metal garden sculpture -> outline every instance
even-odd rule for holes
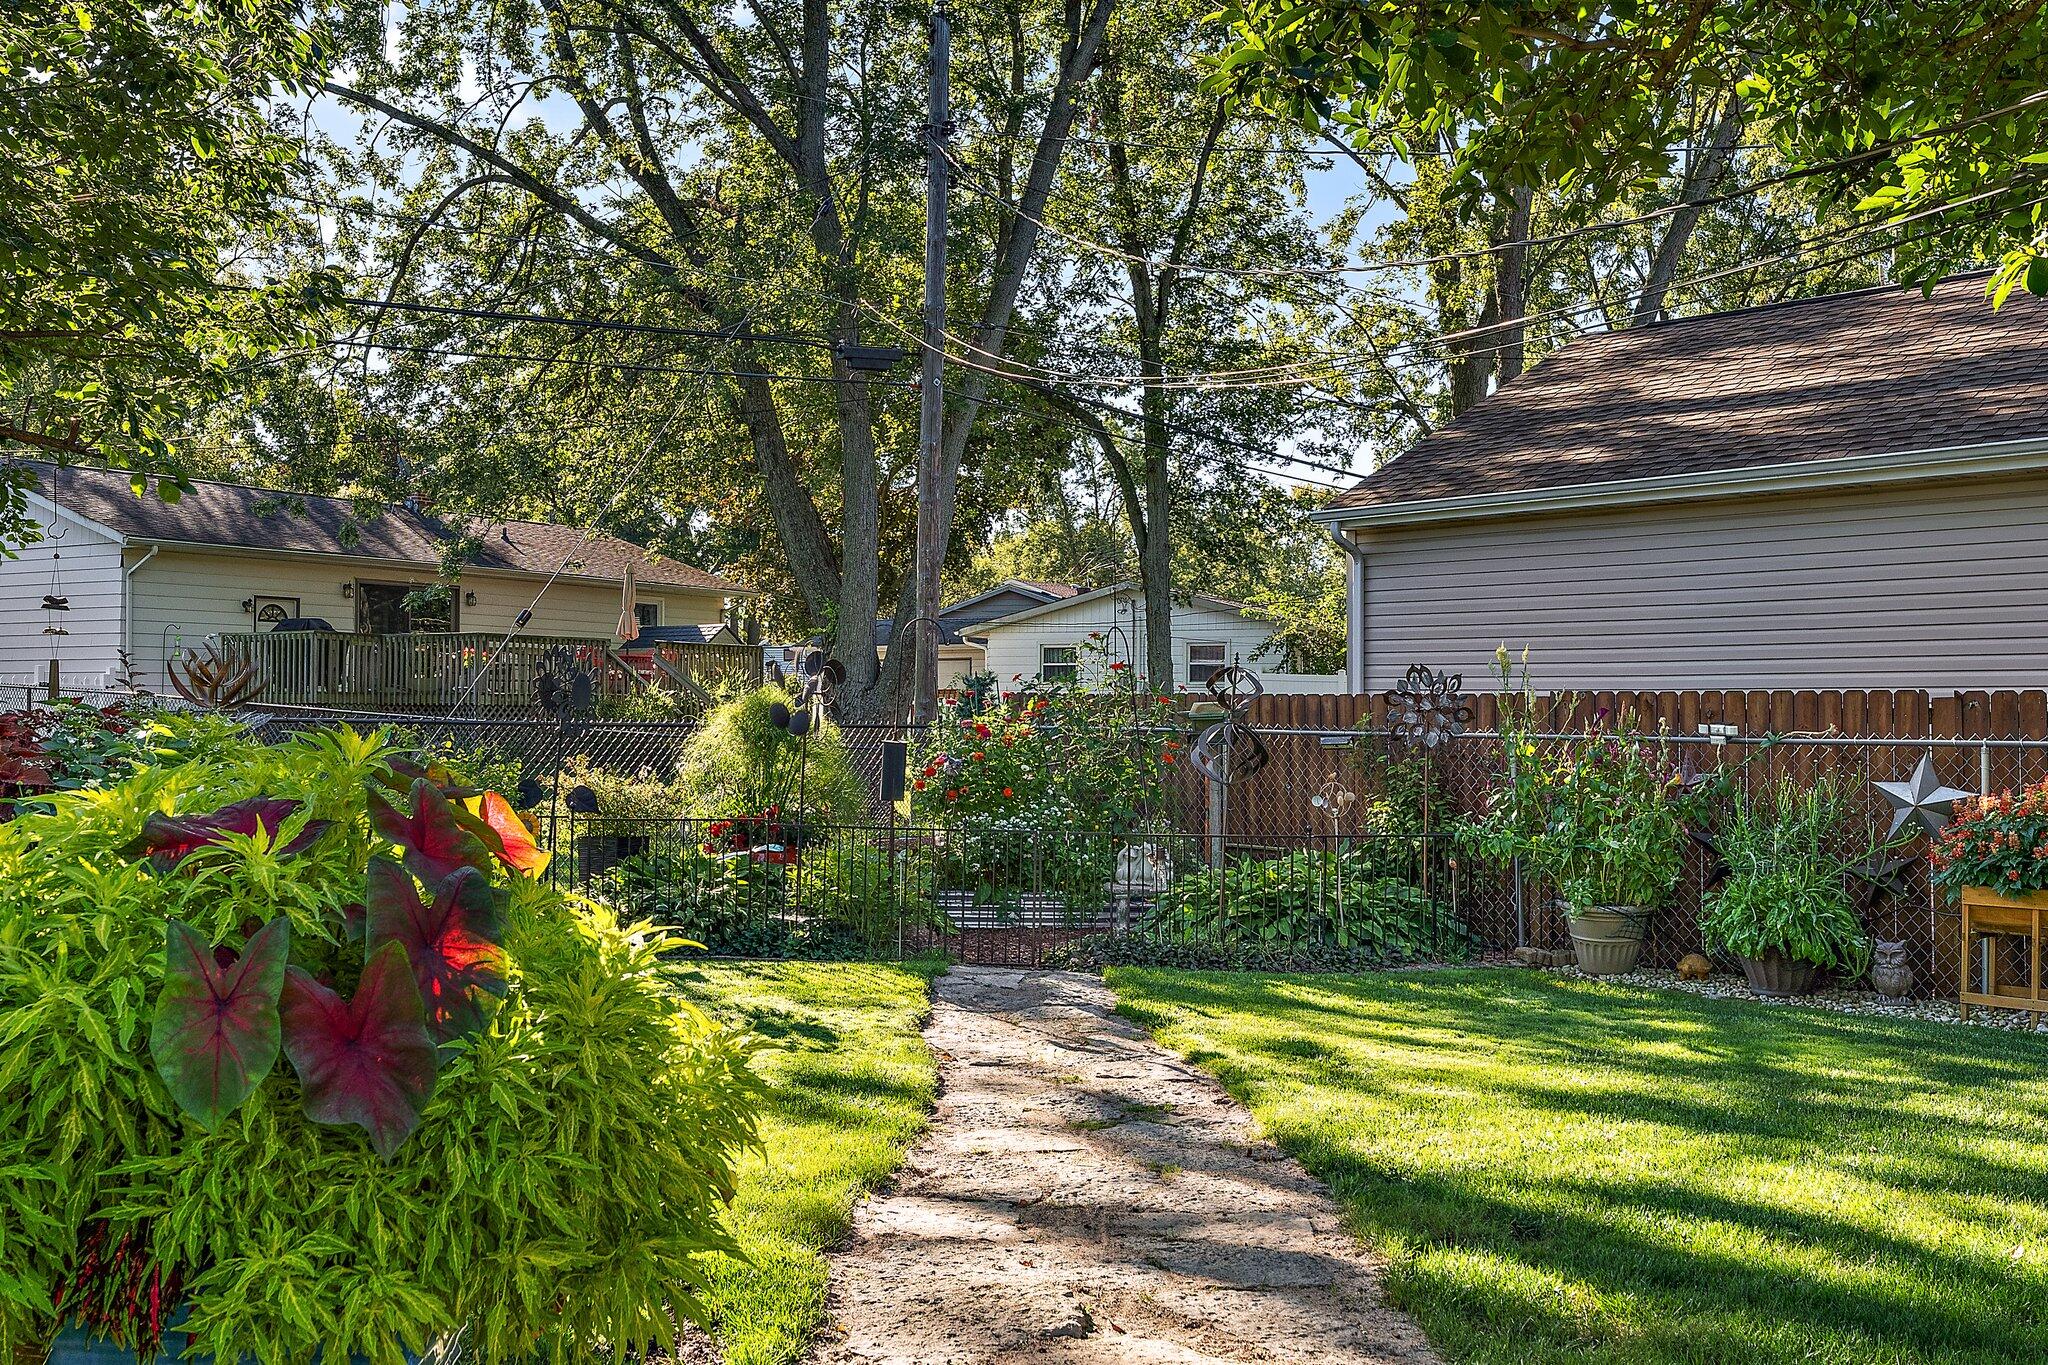
[[[1270,760],[1270,753],[1247,719],[1251,706],[1265,690],[1256,675],[1234,663],[1212,675],[1206,684],[1213,700],[1224,709],[1225,717],[1202,730],[1188,756],[1192,766],[1211,782],[1224,786],[1249,778],[1264,768]]]

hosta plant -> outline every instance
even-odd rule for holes
[[[392,750],[386,739],[337,729],[272,746],[237,740],[95,789],[55,794],[0,827],[0,1258],[0,1359],[37,1351],[68,1321],[148,1354],[175,1313],[195,1352],[274,1363],[364,1356],[381,1365],[454,1333],[479,1361],[558,1359],[665,1343],[694,1305],[705,1253],[728,1247],[717,1218],[755,1107],[744,1042],[677,1003],[664,983],[661,934],[559,894],[533,875],[540,856],[510,808]]]

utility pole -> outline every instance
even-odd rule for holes
[[[912,635],[915,666],[912,720],[927,723],[936,717],[941,572],[946,542],[942,488],[943,400],[943,354],[946,324],[945,278],[948,175],[947,145],[951,130],[949,78],[950,56],[950,16],[942,0],[933,10],[930,45],[927,144],[927,192],[916,519]]]

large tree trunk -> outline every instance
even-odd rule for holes
[[[1731,96],[1706,148],[1693,154],[1677,209],[1670,216],[1668,226],[1654,256],[1644,286],[1632,311],[1631,326],[1655,322],[1663,316],[1667,295],[1689,240],[1705,208],[1704,201],[1712,195],[1728,170],[1743,124],[1745,111],[1739,96]]]
[[[1492,344],[1497,345],[1496,373],[1502,385],[1519,376],[1524,368],[1527,344],[1527,302],[1526,273],[1533,193],[1529,187],[1511,188],[1505,231],[1495,253],[1495,295],[1502,327]]]

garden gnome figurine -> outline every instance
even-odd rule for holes
[[[1125,847],[1119,852],[1110,889],[1115,915],[1115,926],[1118,933],[1128,932],[1131,906],[1133,902],[1152,904],[1171,882],[1171,869],[1164,850],[1156,844],[1142,843]]]

